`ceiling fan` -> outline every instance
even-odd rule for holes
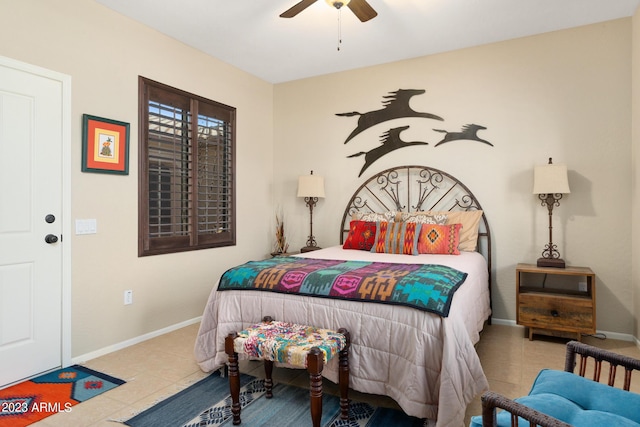
[[[356,16],[360,21],[365,22],[377,16],[377,12],[372,8],[366,0],[325,0],[329,5],[339,9],[344,6],[347,6]],[[318,0],[302,0],[281,14],[280,17],[285,18],[292,18],[316,2]]]

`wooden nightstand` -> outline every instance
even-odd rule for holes
[[[271,257],[278,257],[282,256],[286,257],[295,255],[301,253],[298,251],[294,252],[290,252],[282,253],[275,252],[271,253]]]
[[[576,333],[580,342],[582,334],[593,334],[596,330],[596,278],[594,273],[589,267],[572,267],[560,268],[540,267],[530,264],[518,264],[516,270],[516,282],[517,324],[529,327],[529,339],[532,340],[534,333],[566,337]]]

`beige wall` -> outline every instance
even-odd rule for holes
[[[217,278],[226,268],[249,259],[262,257],[270,251],[273,217],[252,214],[258,210],[272,211],[273,139],[273,86],[132,21],[92,1],[76,0],[0,0],[0,55],[68,74],[72,77],[72,217],[64,220],[96,218],[98,230],[96,235],[72,236],[72,356],[77,357],[200,316],[209,293]],[[237,189],[238,223],[237,246],[178,254],[137,258],[138,126],[138,74],[237,108]],[[129,122],[131,126],[130,174],[126,176],[81,173],[81,118],[83,113]],[[133,290],[134,304],[123,306],[123,292],[126,288]]]
[[[321,246],[337,244],[340,217],[350,195],[367,176],[390,166],[420,162],[449,172],[464,181],[479,198],[488,215],[494,240],[495,318],[515,319],[514,267],[517,262],[534,262],[547,239],[547,214],[531,194],[532,168],[550,156],[569,165],[571,191],[555,214],[554,240],[569,264],[591,266],[598,276],[598,329],[626,334],[634,333],[633,296],[635,283],[635,313],[640,306],[640,282],[637,268],[632,271],[631,204],[631,18],[611,22],[273,86],[140,25],[93,2],[78,0],[0,0],[0,54],[72,76],[72,219],[97,218],[98,235],[72,236],[72,354],[75,358],[199,316],[214,281],[228,266],[265,255],[271,250],[274,211],[284,210],[286,231],[294,249],[303,245],[308,231],[308,209],[295,196],[297,176],[312,169],[326,178],[327,195],[314,212],[314,232]],[[137,78],[139,74],[238,108],[238,246],[145,258],[137,258]],[[376,146],[383,128],[370,129],[346,145],[342,143],[355,125],[356,118],[336,118],[335,113],[380,108],[383,94],[399,88],[425,88],[427,93],[413,99],[412,107],[444,116],[445,122],[413,120],[403,139],[428,141],[430,145],[399,150],[374,163],[359,180],[362,158],[349,159],[345,156]],[[80,173],[82,113],[131,122],[130,176],[116,176]],[[467,141],[433,147],[439,135],[432,128],[454,130],[471,121],[489,128],[479,134],[494,143],[494,147]],[[634,220],[634,259],[638,259],[640,240],[638,220]],[[122,304],[124,289],[134,290],[134,305]],[[635,108],[634,134],[637,148],[640,118]],[[638,216],[638,189],[634,184],[634,219]],[[633,41],[639,42],[637,16]],[[637,76],[634,103],[639,103]]]
[[[635,326],[634,333],[637,342],[640,337],[640,7],[636,12],[633,18],[632,49],[633,76],[632,81],[632,193],[632,271],[634,298]]]
[[[546,163],[549,156],[568,165],[571,192],[554,212],[554,240],[567,264],[589,266],[597,273],[597,327],[601,330],[631,335],[634,329],[631,271],[631,197],[631,96],[631,19],[620,20],[357,70],[275,85],[275,161],[276,203],[281,203],[290,224],[287,231],[294,247],[302,247],[308,230],[308,209],[295,196],[297,176],[313,170],[326,178],[326,197],[314,211],[314,232],[320,246],[337,245],[342,212],[353,191],[369,176],[388,167],[404,164],[426,164],[448,172],[462,180],[477,195],[490,221],[495,257],[494,317],[515,320],[515,265],[520,262],[535,262],[548,239],[548,213],[532,194],[533,165]],[[380,108],[383,94],[401,88],[427,89],[426,94],[413,97],[412,108],[443,116],[444,122],[421,119],[379,125],[363,133],[345,145],[344,140],[356,124],[357,118],[336,117],[335,113],[354,111],[364,112]],[[431,145],[399,149],[376,162],[358,179],[364,158],[346,158],[351,154],[377,147],[380,134],[392,127],[407,124],[412,127],[401,135],[405,141],[423,140]],[[441,135],[431,129],[459,130],[465,123],[476,123],[488,127],[478,135],[494,143],[493,147],[471,141],[453,142],[434,148]],[[346,50],[335,55],[348,55]]]

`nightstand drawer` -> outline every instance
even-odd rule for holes
[[[593,301],[589,298],[552,295],[540,293],[523,293],[519,294],[518,316],[519,323],[530,327],[590,333],[595,333]]]

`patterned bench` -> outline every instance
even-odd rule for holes
[[[272,376],[273,363],[277,362],[295,368],[306,368],[310,377],[310,404],[313,427],[320,427],[322,408],[322,367],[337,354],[339,358],[339,378],[341,419],[348,420],[349,404],[348,396],[349,376],[348,353],[350,342],[350,334],[344,327],[337,331],[290,323],[275,321],[267,315],[262,322],[237,333],[230,333],[225,339],[225,350],[229,360],[229,379],[232,404],[233,425],[241,424],[239,399],[240,385],[238,362],[238,355],[242,354],[248,357],[264,360],[266,398],[271,398],[273,385]]]

